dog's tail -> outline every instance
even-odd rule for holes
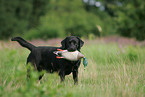
[[[22,46],[28,48],[31,52],[34,47],[35,49],[35,46],[28,42],[23,39],[24,38],[19,37],[15,37],[10,40],[12,41],[16,41]]]

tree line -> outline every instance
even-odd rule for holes
[[[144,28],[145,22],[145,1],[143,0],[88,0],[13,0],[13,2],[10,0],[0,0],[0,39],[7,39],[13,36],[19,35],[24,37],[28,39],[33,39],[38,38],[45,39],[57,37],[63,37],[69,35],[77,35],[77,36],[89,38],[90,37],[98,37],[116,34],[121,35],[128,37],[134,37],[139,40],[144,40],[145,38],[145,26]]]

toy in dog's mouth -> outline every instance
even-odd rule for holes
[[[82,58],[83,58],[83,63],[84,67],[86,67],[88,63],[87,60],[87,58],[81,53],[77,50],[73,52],[70,52],[67,50],[56,49],[59,51],[56,51],[52,52],[58,56],[55,57],[60,59],[63,58],[70,61],[76,61]]]

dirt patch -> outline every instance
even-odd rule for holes
[[[145,40],[143,41],[137,41],[137,40],[133,38],[129,38],[117,36],[109,36],[101,38],[100,38],[93,40],[89,41],[91,40],[85,40],[87,44],[94,43],[98,42],[96,43],[103,43],[101,42],[105,43],[110,44],[108,43],[113,43],[121,45],[129,45],[138,46],[136,45],[141,46],[145,46]]]
[[[104,43],[108,44],[111,43],[115,43],[119,45],[130,45],[137,46],[135,45],[141,46],[145,46],[145,40],[143,41],[137,41],[137,40],[133,38],[129,38],[117,36],[106,36],[108,37],[99,38],[92,40],[84,39],[85,44],[91,44],[100,43]],[[55,38],[53,39],[49,39],[45,41],[46,40],[40,40],[40,39],[29,41],[31,43],[35,45],[36,46],[59,46],[57,47],[61,46],[61,41],[64,39],[59,38]],[[3,48],[14,48],[21,47],[17,42],[13,42],[9,40],[10,41],[5,42],[7,41],[0,41],[0,49]]]

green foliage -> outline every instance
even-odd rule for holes
[[[109,23],[108,20],[109,20],[113,21],[109,24],[110,29],[107,29],[107,33],[108,32],[111,32],[111,28],[114,35],[114,32],[119,34],[123,36],[129,37],[133,37],[137,39],[138,40],[144,40],[145,38],[145,26],[144,28],[145,22],[145,17],[144,19],[145,14],[144,9],[145,11],[145,1],[141,0],[132,0],[134,1],[128,0],[99,0],[101,4],[104,8],[104,12],[103,10],[99,15],[99,17],[104,17],[101,15],[105,12],[108,14],[104,15],[106,20],[102,21]],[[97,8],[91,6],[87,7],[88,10],[96,13],[96,9]],[[99,1],[97,0],[87,0],[90,1]],[[111,16],[111,18],[110,19],[107,17]],[[106,26],[106,24],[102,25],[105,26]],[[112,33],[108,33],[110,34]]]
[[[56,37],[62,37],[69,35],[84,36],[86,37],[91,33],[95,34],[93,35],[98,35],[97,28],[96,26],[99,25],[98,21],[99,21],[94,14],[86,12],[84,8],[83,7],[83,2],[77,1],[79,0],[74,0],[70,2],[70,1],[65,0],[61,1],[55,1],[51,0],[50,2],[49,13],[44,16],[42,16],[40,20],[40,24],[38,28],[42,28],[43,30],[47,29],[48,29],[48,31],[46,30],[46,33],[44,35],[49,36],[46,38]],[[37,33],[33,36],[27,35],[30,37],[34,37],[35,39],[35,35],[37,35],[42,38],[40,34],[37,34],[42,32],[38,30],[38,32],[34,31]],[[56,34],[52,35],[48,35],[52,33],[56,33],[57,33],[57,36],[56,35]],[[57,31],[54,32],[53,29]],[[31,29],[30,32],[28,33],[31,33]],[[83,16],[81,15],[82,13],[83,15]]]
[[[12,0],[1,0],[0,3],[1,8],[0,9],[0,22],[1,20],[0,25],[0,37],[1,39],[4,38],[10,37],[14,32],[18,32],[22,33],[22,31],[24,31],[28,26],[28,22],[27,20],[29,19],[29,15],[31,12],[31,6],[29,6],[29,3],[33,0],[28,0],[25,2],[22,2],[18,0],[16,0],[13,2],[10,1]],[[27,6],[26,3],[27,2],[28,2]],[[21,7],[20,5],[21,3]]]
[[[1,20],[0,25],[0,39],[8,38],[12,36],[13,35],[17,35],[15,34],[21,35],[29,29],[29,28],[37,26],[39,21],[39,17],[43,14],[44,14],[45,8],[45,4],[48,3],[48,0],[24,0],[26,1],[18,0],[13,0],[13,2],[10,1],[12,0],[0,0],[0,22]]]
[[[127,55],[131,61],[136,61],[138,58],[138,54],[140,54],[137,48],[136,49],[132,47],[129,47],[127,54]]]
[[[144,40],[145,38],[145,26],[144,28],[145,22],[145,17],[144,19],[145,14],[144,9],[145,11],[145,5],[144,7],[145,1],[139,0],[127,1],[129,0],[125,1],[119,0],[121,4],[121,6],[114,7],[113,11],[116,16],[115,19],[116,17],[117,26],[118,24],[117,28],[117,32],[121,34],[120,35],[128,37],[133,37],[137,39],[138,40]]]
[[[143,10],[145,10],[144,3],[145,5],[145,2],[141,0],[135,0],[135,1],[131,3],[132,2],[126,2],[121,9],[121,10],[118,14],[119,18],[118,16],[118,24],[121,24],[118,27],[118,33],[119,31],[121,35],[129,37],[134,37],[138,39],[139,40],[144,40],[145,38],[145,27],[144,29],[145,21],[144,23],[145,19],[145,17],[144,19],[145,14]]]
[[[24,0],[26,1],[15,0],[11,3],[10,0],[1,0],[0,3],[0,35],[0,39],[6,39],[13,36],[23,36],[27,38],[28,39],[33,39],[37,38],[46,39],[54,37],[64,37],[70,35],[74,35],[82,37],[90,38],[100,37],[110,35],[118,34],[129,37],[133,37],[139,40],[144,40],[145,38],[145,26],[144,28],[145,22],[144,14],[145,6],[144,8],[145,1],[141,0],[126,1],[120,0],[99,0],[101,5],[98,7],[95,6],[95,2],[98,0],[88,0],[88,3],[85,3],[81,0],[70,0],[72,1],[66,0]],[[94,4],[93,5],[89,4],[89,2],[94,2]],[[90,36],[93,35],[94,37]],[[105,9],[100,9],[103,8]]]
[[[50,27],[49,25],[49,29],[47,26],[41,26],[36,29],[32,29],[25,34],[27,35],[23,36],[27,39],[31,39],[29,40],[33,39],[37,39],[40,38],[45,40],[49,38],[53,38],[60,37],[64,35],[60,30],[61,29],[58,29],[52,26]]]

